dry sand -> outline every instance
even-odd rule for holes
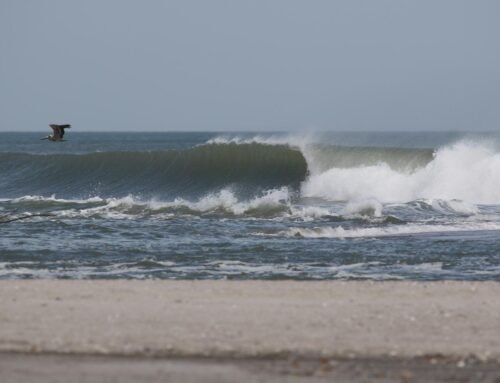
[[[294,370],[294,360],[302,361],[301,372],[310,364],[317,365],[315,371],[333,363],[340,365],[354,361],[377,365],[409,366],[405,371],[411,374],[412,368],[420,369],[418,362],[457,367],[479,363],[480,368],[471,372],[490,378],[476,381],[493,381],[500,376],[500,283],[486,282],[434,282],[430,283],[398,282],[184,281],[65,281],[42,280],[38,281],[0,281],[0,360],[1,373],[15,381],[15,374],[8,375],[17,365],[36,366],[42,356],[54,361],[52,381],[61,362],[96,364],[82,355],[106,355],[106,367],[120,362],[124,368],[132,363],[153,363],[151,357],[160,358],[181,370],[184,365],[192,378],[196,372],[220,368],[218,378],[222,379],[225,371],[230,380],[235,378],[232,369],[264,373],[259,364],[280,360],[287,365],[280,367],[275,361],[270,370],[274,381],[281,381],[283,371]],[[31,381],[21,374],[19,380]]]

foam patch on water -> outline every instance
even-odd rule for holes
[[[291,218],[300,218],[304,220],[310,221],[316,219],[328,217],[334,217],[341,218],[338,212],[334,209],[329,207],[315,206],[291,206],[289,213],[287,216]]]
[[[348,216],[356,216],[358,215],[364,217],[382,217],[383,205],[379,201],[372,199],[368,199],[370,200],[349,202],[343,210],[342,214]]]

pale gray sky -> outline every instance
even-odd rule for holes
[[[500,130],[500,1],[492,0],[368,0],[364,1],[304,0],[198,0],[84,0],[0,0],[0,131],[45,129],[48,123],[69,122],[80,130],[304,130]]]

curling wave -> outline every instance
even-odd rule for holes
[[[301,152],[284,145],[275,146],[253,143],[240,145],[232,144],[210,144],[183,150],[174,150],[151,152],[99,152],[75,155],[71,154],[59,154],[41,155],[14,153],[0,153],[0,196],[4,198],[26,195],[50,195],[55,194],[59,197],[86,197],[90,196],[115,197],[137,194],[144,196],[175,197],[195,197],[230,186],[239,193],[251,195],[256,192],[282,186],[298,187],[307,175],[307,165]]]
[[[312,144],[295,139],[275,139],[255,137],[247,140],[217,138],[191,148],[149,152],[139,151],[97,152],[81,154],[54,154],[0,153],[0,198],[14,198],[25,195],[57,196],[57,198],[86,198],[98,196],[104,198],[121,198],[129,195],[166,200],[181,198],[192,201],[228,188],[239,198],[252,198],[266,191],[286,187],[301,197],[318,198],[329,201],[358,201],[374,200],[384,203],[422,200],[460,200],[475,204],[500,204],[500,153],[494,146],[465,140],[435,150],[426,149],[372,147],[350,147],[334,145]]]

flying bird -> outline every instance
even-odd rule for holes
[[[56,124],[50,124],[49,126],[53,129],[53,134],[43,138],[40,140],[44,140],[47,139],[51,141],[63,141],[63,138],[65,133],[65,129],[67,129],[71,128],[71,124],[64,124],[60,125]]]

